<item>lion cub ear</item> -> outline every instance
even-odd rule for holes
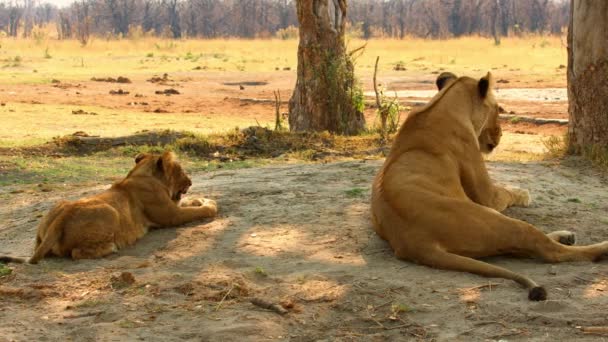
[[[145,153],[140,153],[135,157],[135,161],[136,165],[138,163],[146,157],[148,155]]]
[[[435,83],[439,91],[440,91],[448,84],[457,79],[456,75],[450,72],[442,72],[437,78]]]
[[[478,87],[480,96],[485,99],[487,96],[491,86],[492,86],[493,80],[492,76],[490,72],[488,72],[487,75],[480,79],[478,83]]]

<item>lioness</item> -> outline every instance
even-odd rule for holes
[[[448,79],[437,87],[442,89],[427,105],[409,115],[396,136],[391,150],[373,183],[371,207],[373,226],[378,235],[389,242],[397,257],[433,267],[474,273],[482,276],[512,279],[529,289],[529,300],[546,300],[546,290],[528,277],[475,259],[483,257],[507,254],[529,257],[537,257],[549,262],[576,261],[593,261],[608,252],[608,241],[588,246],[568,246],[574,243],[574,233],[564,231],[546,234],[530,224],[503,215],[499,212],[510,206],[528,206],[530,201],[527,190],[509,189],[492,184],[480,152],[486,152],[491,146],[480,146],[481,140],[495,145],[499,138],[498,106],[491,90],[492,81],[489,73],[479,80],[467,77]]]
[[[135,159],[135,166],[124,179],[113,184],[111,188],[97,195],[75,201],[62,201],[55,205],[42,220],[38,228],[35,251],[29,262],[34,264],[48,255],[52,255],[77,259],[97,258],[105,256],[133,243],[145,235],[150,227],[170,227],[201,219],[213,217],[217,214],[217,205],[213,200],[203,199],[190,201],[191,206],[178,206],[181,196],[187,192],[192,183],[171,152],[166,152],[161,155],[139,154]],[[24,262],[21,258],[0,257],[0,261]]]

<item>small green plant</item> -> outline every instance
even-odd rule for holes
[[[568,197],[567,202],[574,203],[581,203],[581,200],[577,198],[569,198]]]
[[[567,152],[568,144],[568,138],[566,134],[562,139],[558,136],[550,136],[547,138],[541,140],[543,144],[547,150],[547,156],[550,158],[560,158],[564,157]]]
[[[100,305],[107,304],[107,302],[103,300],[97,299],[88,299],[81,302],[73,306],[77,308],[89,308],[96,307]]]
[[[154,53],[152,52],[150,52],[146,54],[147,59],[148,58],[152,58],[154,57]]]
[[[3,277],[11,274],[12,273],[12,269],[6,266],[5,264],[1,263],[0,264],[0,277]]]
[[[278,90],[273,92],[275,99],[275,126],[274,130],[277,132],[282,131],[284,130],[283,125],[283,121],[280,110],[281,104],[281,99],[280,90]]]
[[[174,144],[175,149],[188,153],[192,153],[196,155],[207,155],[213,152],[214,149],[211,143],[203,136],[193,136],[179,139]]]
[[[403,313],[411,311],[411,308],[403,304],[398,303],[396,304],[392,304],[391,307],[391,312],[389,318],[389,319],[393,320],[397,320],[398,319],[400,314]]]
[[[8,58],[8,62],[7,66],[10,67],[17,67],[21,66],[22,59],[20,56],[16,56],[13,58]]]
[[[589,160],[596,166],[604,169],[608,169],[608,148],[602,145],[598,144],[594,144],[589,146],[585,146],[582,148],[580,150],[583,156]]]
[[[254,272],[255,274],[263,277],[267,277],[268,275],[264,269],[260,266],[256,266],[254,270]]]
[[[377,112],[377,116],[380,120],[380,126],[379,128],[382,139],[386,140],[389,134],[396,132],[399,127],[401,109],[396,92],[393,99],[389,100],[384,94],[384,86],[378,85],[376,80],[378,67],[379,57],[377,57],[375,65],[373,80],[376,97]]]
[[[353,198],[356,197],[362,197],[364,193],[365,190],[361,188],[354,188],[345,191],[346,196],[349,197]]]
[[[514,116],[510,118],[509,121],[512,124],[516,124],[522,121],[522,118],[518,116]]]

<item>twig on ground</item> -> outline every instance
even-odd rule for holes
[[[498,321],[482,321],[484,322],[480,322],[473,324],[476,326],[480,326],[492,324],[497,324],[502,326],[503,327],[507,328],[506,324]]]
[[[73,319],[87,317],[93,316],[97,316],[105,312],[103,311],[94,311],[90,312],[72,315],[66,315],[62,317],[65,319]]]
[[[480,289],[489,288],[490,290],[494,287],[496,287],[500,285],[499,283],[489,283],[487,284],[486,284],[469,288],[465,289],[466,290],[476,290]]]
[[[228,296],[232,291],[234,288],[234,283],[232,283],[230,288],[215,308],[215,311],[218,311],[221,307],[223,303]]]
[[[265,309],[273,311],[281,315],[286,315],[289,311],[284,308],[279,304],[274,303],[258,298],[252,298],[250,301],[252,304]]]
[[[511,331],[506,333],[494,335],[490,337],[489,338],[493,340],[500,339],[506,337],[516,336],[525,333],[525,330],[518,330],[514,331]]]
[[[604,335],[604,336],[608,335],[608,326],[594,326],[590,327],[581,327],[580,331],[584,334],[595,335]]]

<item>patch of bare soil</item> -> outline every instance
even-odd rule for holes
[[[513,282],[500,279],[488,279],[470,274],[438,270],[395,259],[388,245],[371,230],[368,211],[371,181],[382,161],[357,161],[339,163],[277,166],[193,175],[192,197],[207,196],[218,200],[222,212],[216,220],[177,228],[152,231],[137,244],[105,259],[77,261],[50,258],[37,265],[12,265],[12,274],[0,278],[0,340],[159,340],[252,341],[275,340],[305,341],[328,340],[386,341],[409,340],[473,341],[514,339],[544,341],[591,339],[576,327],[607,326],[608,270],[605,263],[567,263],[550,265],[534,260],[499,257],[490,262],[530,275],[549,290],[549,302],[528,302],[527,292]],[[574,229],[581,244],[606,240],[608,198],[604,182],[589,171],[546,163],[511,164],[489,163],[492,175],[503,183],[530,189],[534,199],[531,207],[511,209],[506,214],[532,223],[544,230]],[[10,195],[0,188],[0,195],[12,197],[0,204],[0,255],[29,256],[39,216],[61,198],[71,199],[102,190],[103,186],[77,191]],[[282,315],[276,305],[289,312]]]

